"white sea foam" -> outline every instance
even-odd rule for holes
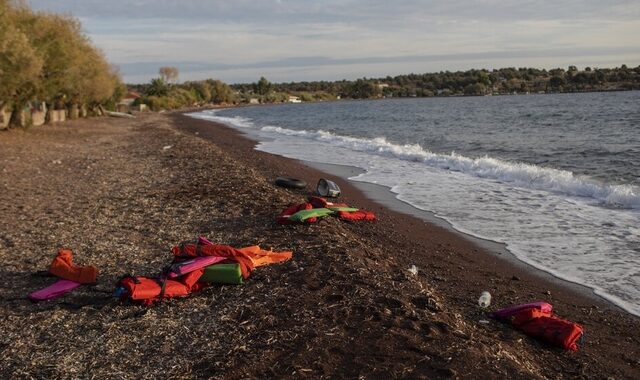
[[[232,117],[227,117],[216,115],[217,110],[207,110],[207,111],[191,113],[186,115],[194,118],[212,121],[218,122],[232,126],[242,128],[251,128],[255,127],[254,123],[250,119],[238,116]]]
[[[493,179],[532,189],[563,193],[572,196],[589,197],[610,206],[629,208],[640,208],[640,189],[630,185],[619,185],[603,184],[586,177],[575,176],[572,172],[523,163],[509,162],[487,156],[476,158],[468,157],[454,153],[444,154],[433,153],[417,144],[410,144],[400,145],[389,142],[383,137],[368,139],[337,135],[330,132],[320,130],[316,131],[293,130],[275,126],[261,127],[261,131],[289,136],[294,136],[326,143],[343,148],[415,162],[420,162],[432,167],[463,173],[482,178]]]

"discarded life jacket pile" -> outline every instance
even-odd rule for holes
[[[195,243],[183,243],[172,248],[173,258],[173,263],[158,275],[154,277],[136,276],[126,276],[117,283],[116,295],[122,300],[127,299],[149,305],[166,298],[183,297],[203,289],[215,283],[224,284],[242,284],[256,267],[289,260],[292,256],[292,252],[276,252],[263,250],[258,246],[253,246],[237,249],[230,246],[215,244],[201,236]]]
[[[291,206],[284,210],[276,219],[277,223],[285,225],[291,224],[314,223],[320,218],[331,215],[337,216],[339,219],[349,221],[372,221],[376,220],[375,214],[370,211],[360,210],[356,208],[352,208],[345,204],[341,203],[332,203],[321,197],[311,196],[307,202],[297,205]]]
[[[67,293],[84,284],[92,284],[96,283],[98,269],[93,266],[80,266],[73,264],[73,254],[71,250],[65,249],[60,249],[57,255],[54,259],[49,268],[49,272],[59,278],[55,283],[45,288],[29,294],[29,298],[34,301],[42,301],[57,298]]]
[[[541,340],[553,345],[574,351],[578,350],[577,344],[583,334],[583,327],[573,322],[561,319],[552,315],[552,305],[545,302],[535,302],[527,304],[518,305],[499,310],[491,314],[491,317],[500,320],[507,322],[527,335]]]

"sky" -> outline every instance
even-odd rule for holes
[[[400,1],[378,0],[224,0],[28,0],[33,9],[70,14],[80,19],[85,32],[119,69],[126,83],[144,83],[157,76],[160,66],[176,66],[180,73],[180,81],[213,78],[230,83],[255,83],[262,75],[273,82],[355,79],[365,77],[374,78],[404,74],[510,67],[563,68],[573,65],[579,67],[617,67],[624,64],[632,68],[640,64],[640,0],[447,0],[412,0]]]

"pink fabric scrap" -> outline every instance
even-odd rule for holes
[[[544,312],[552,312],[552,305],[543,301],[539,301],[525,304],[516,305],[509,307],[501,309],[492,313],[491,317],[498,319],[501,319],[509,317],[523,310],[535,308],[539,309]]]
[[[216,256],[202,256],[204,257],[199,257],[185,261],[172,265],[171,270],[168,274],[168,278],[174,278],[207,266],[215,264],[228,258]]]
[[[42,301],[56,298],[61,296],[67,293],[80,286],[81,284],[77,282],[63,279],[62,279],[49,286],[40,290],[36,291],[32,293],[28,296],[31,300],[38,301]]]

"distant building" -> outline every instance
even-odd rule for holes
[[[121,101],[116,104],[116,111],[121,112],[129,112],[132,110],[132,106],[136,99],[140,98],[140,94],[134,91],[130,90],[124,96]]]
[[[259,99],[255,98],[250,98],[248,103],[251,104],[258,104],[260,103]]]
[[[293,103],[300,103],[302,102],[300,98],[296,96],[289,96],[288,98],[288,102]]]

